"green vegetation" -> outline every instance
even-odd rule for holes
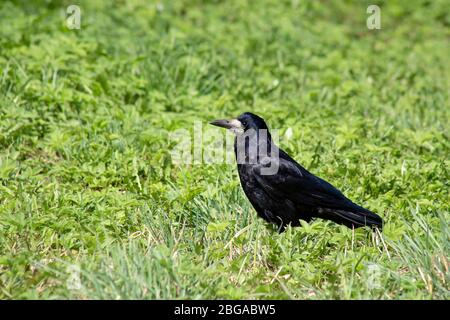
[[[450,17],[447,0],[375,1],[381,8],[381,30],[366,29],[367,7],[373,1],[199,1],[81,1],[81,30],[69,30],[65,24],[65,9],[73,1],[1,1],[0,5],[0,299],[60,298],[83,299],[177,298],[412,299],[449,299],[449,159]],[[270,127],[281,131],[280,146],[311,171],[333,183],[350,198],[381,215],[386,222],[382,237],[367,230],[353,230],[320,220],[279,234],[257,217],[240,188],[234,164],[178,165],[172,162],[170,132],[184,127],[192,132],[194,122],[219,118],[233,116],[248,110],[264,116]]]

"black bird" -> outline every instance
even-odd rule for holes
[[[283,231],[287,225],[300,226],[299,218],[308,222],[317,217],[333,221],[351,228],[366,226],[382,229],[382,219],[376,214],[354,203],[346,197],[334,186],[309,172],[286,153],[274,144],[265,122],[260,116],[247,112],[240,115],[237,119],[213,121],[209,124],[229,129],[235,133],[234,147],[240,180],[243,190],[260,217],[269,222],[278,226],[279,233]]]

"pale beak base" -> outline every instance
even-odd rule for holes
[[[215,120],[209,123],[212,125],[225,128],[227,129],[236,130],[241,130],[243,129],[243,125],[242,124],[239,120],[235,119],[228,120],[226,119],[222,119],[218,120]]]

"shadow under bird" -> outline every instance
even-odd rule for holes
[[[254,114],[247,112],[240,115],[237,119],[212,121],[210,124],[231,130],[235,135],[234,148],[241,185],[246,195],[260,217],[270,223],[277,225],[279,232],[283,232],[287,225],[300,226],[300,219],[308,222],[315,218],[320,218],[333,221],[351,228],[368,226],[382,230],[382,219],[376,214],[354,203],[331,184],[309,172],[286,153],[275,145],[265,122],[262,118]]]

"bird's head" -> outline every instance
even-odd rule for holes
[[[252,129],[256,131],[263,129],[267,130],[268,128],[264,120],[260,117],[254,114],[249,112],[245,112],[237,117],[236,119],[225,119],[217,120],[210,122],[210,124],[228,129],[237,135],[239,135],[247,131]]]

